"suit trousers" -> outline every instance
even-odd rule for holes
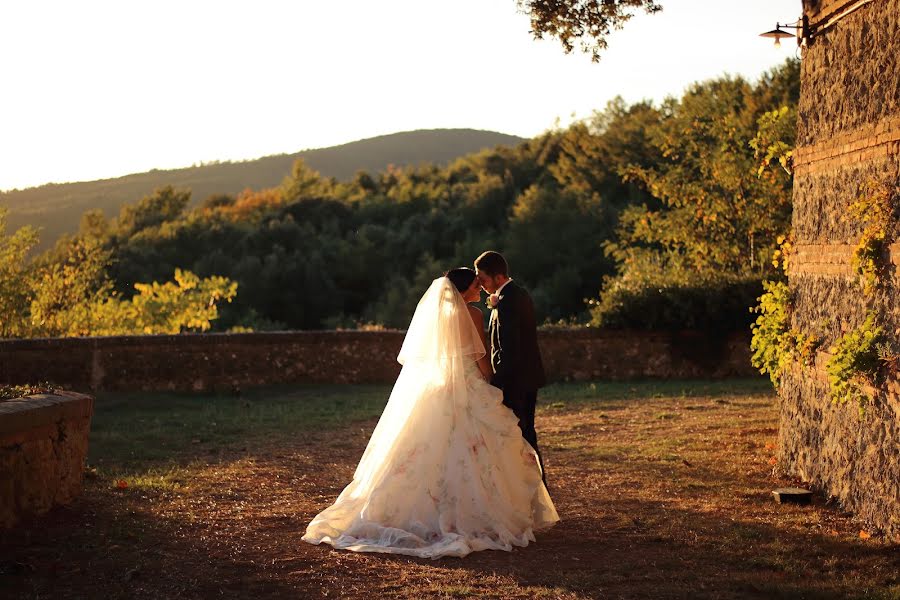
[[[503,404],[511,409],[519,419],[518,423],[524,438],[534,449],[538,457],[542,472],[542,478],[546,487],[546,475],[542,458],[538,445],[534,421],[537,395],[537,390],[527,390],[503,389]]]

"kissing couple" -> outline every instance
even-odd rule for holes
[[[313,544],[328,543],[335,548],[361,552],[380,552],[430,558],[461,557],[478,550],[509,550],[535,541],[534,532],[551,526],[560,519],[548,493],[534,425],[536,393],[546,383],[538,346],[533,303],[527,292],[510,278],[506,260],[498,252],[487,251],[475,260],[474,269],[459,267],[434,280],[417,305],[398,356],[402,368],[382,414],[351,480],[333,503],[310,522],[302,539]],[[489,294],[487,304],[490,309],[489,342],[485,333],[483,313],[471,304],[479,302],[482,289]]]

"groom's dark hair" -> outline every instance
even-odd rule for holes
[[[495,251],[486,251],[477,258],[474,263],[476,269],[485,273],[492,277],[499,275],[509,276],[509,271],[507,262],[501,254]]]

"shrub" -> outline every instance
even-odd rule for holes
[[[618,279],[608,279],[598,300],[591,300],[591,326],[653,330],[679,330],[690,329],[728,333],[748,329],[753,318],[748,314],[747,307],[753,305],[762,291],[762,282],[756,278],[723,276],[689,283],[667,281],[663,278],[632,283]]]

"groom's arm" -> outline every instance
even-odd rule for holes
[[[515,376],[517,366],[520,360],[521,344],[521,330],[519,322],[519,315],[521,298],[518,294],[498,306],[498,319],[497,323],[500,348],[499,358],[496,362],[494,374],[491,383],[496,386],[502,388],[510,382]]]

